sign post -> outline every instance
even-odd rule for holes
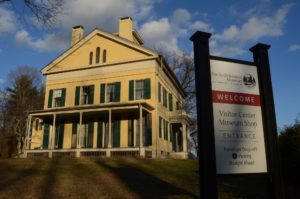
[[[211,83],[209,53],[209,39],[212,34],[201,32],[196,32],[191,38],[194,44],[194,48],[195,78],[195,83],[197,86],[196,90],[197,110],[198,141],[199,166],[200,182],[200,194],[202,199],[217,199],[217,189],[216,166],[214,137],[213,111],[212,108]],[[204,133],[198,133],[200,132],[206,132]]]
[[[254,63],[257,67],[258,72],[258,76],[260,84],[260,90],[263,95],[261,95],[262,107],[263,120],[265,136],[265,141],[266,141],[268,157],[267,159],[269,163],[268,168],[272,180],[273,198],[277,199],[281,199],[285,198],[284,193],[280,162],[279,161],[279,152],[277,134],[277,129],[273,93],[269,61],[268,50],[270,47],[269,45],[261,44],[260,43],[249,49],[253,54]]]
[[[211,34],[197,31],[191,38],[194,44],[194,55],[196,88],[199,162],[200,184],[200,193],[202,199],[218,199],[218,190],[217,185],[219,177],[229,176],[233,178],[243,176],[247,177],[256,176],[263,176],[268,179],[268,185],[273,188],[266,191],[269,196],[276,199],[280,199],[284,198],[278,154],[276,123],[274,104],[271,81],[268,57],[269,45],[258,44],[249,50],[253,52],[254,62],[244,61],[212,56],[209,53],[209,39]]]

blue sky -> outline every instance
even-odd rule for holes
[[[21,16],[16,14],[16,10],[23,10],[19,0],[13,0],[15,7],[10,4],[0,4],[0,89],[5,88],[8,84],[7,76],[9,72],[18,66],[25,65],[33,66],[41,69],[70,46],[71,36],[71,27],[77,25],[84,25],[86,34],[96,27],[111,32],[116,32],[118,27],[118,19],[125,16],[131,16],[135,21],[135,28],[140,32],[147,46],[159,48],[180,53],[192,54],[192,44],[188,38],[197,30],[209,32],[213,34],[210,41],[211,54],[252,61],[252,55],[248,49],[259,42],[272,45],[269,51],[277,121],[279,126],[292,124],[300,111],[299,101],[300,97],[300,77],[300,30],[299,26],[300,14],[299,2],[295,0],[283,0],[221,1],[212,0],[208,1],[202,0],[104,0],[65,0],[62,14],[58,16],[56,23],[52,28],[42,28],[29,16]]]

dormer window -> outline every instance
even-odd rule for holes
[[[96,64],[100,62],[100,47],[97,47],[96,50]]]
[[[90,52],[89,57],[89,64],[92,65],[93,59],[93,52]]]
[[[103,63],[106,63],[106,52],[107,52],[105,48],[103,51],[103,57],[102,55]]]

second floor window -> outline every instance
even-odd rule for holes
[[[90,85],[88,86],[81,86],[83,87],[78,86],[76,87],[75,94],[75,105],[78,105],[93,104],[94,94],[94,85]]]
[[[115,83],[101,84],[100,87],[100,103],[111,102],[119,102],[120,100],[120,96],[121,82],[113,82]]]
[[[135,100],[144,99],[150,99],[151,97],[151,82],[149,77],[148,79],[140,80],[130,80],[129,83],[129,100],[132,100],[137,99]]]
[[[135,92],[136,96],[135,94],[135,99],[144,99],[144,80],[139,80],[137,81],[136,82],[136,87]]]
[[[59,89],[51,90],[49,91],[48,104],[48,108],[55,107],[61,107],[65,106],[66,90],[65,88],[61,88],[63,89]]]

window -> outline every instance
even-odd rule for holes
[[[64,87],[63,89],[59,89],[51,90],[49,91],[48,104],[48,108],[55,107],[61,107],[65,106],[66,89]]]
[[[137,81],[136,82],[136,87],[135,92],[136,96],[135,94],[135,99],[144,99],[144,80],[139,80]]]
[[[101,84],[100,87],[100,103],[111,102],[119,102],[120,100],[120,96],[121,82],[113,82],[115,83]]]
[[[93,52],[90,52],[89,57],[89,64],[91,65],[93,62]]]
[[[163,88],[163,106],[167,108],[167,92],[165,88]]]
[[[96,49],[96,63],[99,63],[100,61],[100,49],[98,46]]]
[[[162,84],[158,83],[158,99],[160,103],[161,101],[161,85]]]
[[[103,57],[102,55],[103,63],[106,63],[106,53],[107,55],[106,51],[107,52],[105,48],[103,51]]]
[[[169,93],[169,111],[173,111],[173,98],[171,93]]]
[[[176,101],[176,110],[181,110],[181,105],[179,101]]]
[[[78,105],[93,104],[94,92],[94,85],[89,85],[91,86],[81,86],[83,87],[78,86],[76,87],[75,94],[75,105]]]
[[[137,99],[135,100],[144,99],[150,99],[151,97],[151,85],[150,78],[142,80],[130,80],[129,83],[129,100],[132,100]]]
[[[106,100],[106,102],[115,102],[116,100],[116,85],[114,84],[107,84]]]
[[[162,138],[162,121],[163,121],[161,117],[159,117],[159,138]]]

